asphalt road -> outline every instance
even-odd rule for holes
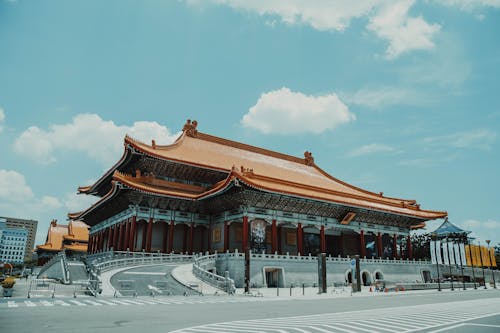
[[[171,277],[171,272],[178,264],[166,264],[162,265],[156,266],[139,267],[123,271],[113,275],[110,281],[114,288],[120,291],[121,294],[125,296],[132,296],[136,292],[138,296],[147,296],[154,292],[159,295],[195,295],[197,293],[181,284]]]
[[[122,333],[147,331],[148,333],[165,332],[249,332],[389,332],[417,331],[426,332],[438,331],[445,332],[500,332],[500,290],[470,290],[465,292],[404,293],[333,298],[294,299],[286,298],[252,298],[241,296],[226,297],[208,296],[145,298],[137,298],[137,303],[107,305],[101,302],[113,302],[113,298],[89,298],[89,302],[102,303],[96,306],[56,306],[47,301],[46,306],[24,306],[23,299],[11,300],[18,307],[8,307],[5,300],[0,301],[0,320],[3,332],[118,332]],[[128,298],[118,298],[122,303]],[[78,302],[84,302],[84,298],[78,298]],[[166,304],[158,304],[154,299]],[[147,304],[142,300],[151,300]],[[193,330],[192,326],[200,326]]]

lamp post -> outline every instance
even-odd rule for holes
[[[473,276],[474,289],[477,289],[476,282],[475,273],[474,262],[472,254],[472,249],[470,244],[468,244],[469,252],[471,261],[472,272]],[[467,242],[468,243],[468,239]]]
[[[438,247],[434,246],[436,262],[437,275],[438,287],[438,291],[441,291],[440,277],[439,268],[439,264],[437,258],[437,248]],[[431,238],[434,242],[437,240],[437,236],[434,232],[432,235],[431,233]],[[435,244],[436,246],[436,243]]]
[[[448,243],[448,236],[446,239],[446,245],[445,245],[447,248],[447,255],[448,259],[449,271],[451,283],[451,291],[454,291],[453,279],[452,270],[451,262],[450,257],[450,253]]]
[[[482,269],[483,282],[484,288],[485,289],[487,289],[486,284],[484,268],[484,266],[482,258],[482,251],[480,243],[480,241],[478,241],[479,251],[480,257],[480,261]]]
[[[466,290],[464,274],[462,260],[461,254],[460,239],[462,238],[457,238],[456,240],[455,238],[455,243],[457,243],[459,248],[458,250],[459,256],[460,266],[462,278],[463,290]]]
[[[496,290],[497,288],[496,283],[494,275],[494,271],[492,266],[492,262],[490,249],[489,244],[490,244],[490,240],[486,240],[486,241],[488,248],[488,254],[490,265],[490,269],[492,273],[493,285]]]

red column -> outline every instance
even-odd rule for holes
[[[397,246],[397,236],[395,233],[393,236],[393,258],[398,259]]]
[[[170,253],[173,251],[173,247],[174,231],[175,225],[173,220],[170,221],[169,231],[168,248],[168,253]]]
[[[135,242],[136,224],[136,216],[132,216],[132,219],[130,229],[129,242],[129,246],[131,250],[131,251],[135,251]]]
[[[326,252],[326,245],[325,232],[324,225],[321,225],[320,232],[320,244],[321,252],[324,253]]]
[[[297,228],[297,252],[303,255],[303,233],[302,224],[300,223],[298,223]]]
[[[243,251],[247,251],[246,250],[248,246],[248,227],[249,229],[248,222],[248,218],[249,217],[245,216],[243,217],[243,221],[242,240],[242,245]]]
[[[201,230],[200,241],[200,249],[203,254],[205,251],[205,240],[204,233],[207,232],[207,234],[209,229],[208,227],[206,228],[204,227],[199,230]]]
[[[342,231],[339,237],[339,244],[340,242],[339,251],[341,256],[344,256],[344,235]]]
[[[127,221],[125,225],[125,235],[124,246],[124,250],[129,250],[129,244],[130,234],[129,236],[130,230],[130,223],[127,219]]]
[[[382,237],[380,231],[377,235],[377,247],[378,257],[381,258],[382,258],[383,254],[382,245]]]
[[[118,244],[120,240],[120,236],[119,233],[120,229],[120,225],[116,223],[114,228],[115,230],[113,238],[114,238],[113,240],[114,242],[113,247],[117,252],[118,250]]]
[[[147,225],[147,230],[146,247],[146,252],[151,252],[152,234],[153,220],[152,216],[149,220],[149,222]]]
[[[147,227],[148,223],[141,223],[142,225],[142,239],[140,251],[146,250],[147,232]]]
[[[123,249],[123,224],[122,222],[119,226],[118,233],[118,244],[117,249],[118,251],[122,251]]]
[[[90,234],[89,239],[87,246],[87,253],[92,254],[92,248],[93,236],[91,235]]]
[[[193,253],[193,249],[194,231],[194,223],[191,223],[189,226],[189,243],[188,252],[192,254]]]
[[[281,255],[282,253],[282,226],[278,226],[277,231],[277,238],[278,242],[277,247],[278,254]]]
[[[364,230],[361,230],[360,233],[360,253],[362,258],[366,257],[366,249],[364,235]]]
[[[210,254],[211,252],[212,236],[212,229],[210,225],[209,226],[207,230],[207,235],[208,233],[207,238],[208,236],[207,243],[207,250]]]
[[[104,239],[103,234],[104,236],[104,231],[101,231],[99,235],[99,250],[102,251],[103,249],[103,243]]]
[[[407,257],[409,260],[413,259],[412,248],[411,239],[409,234],[407,237]]]
[[[276,220],[273,219],[272,221],[271,232],[271,253],[273,254],[276,252],[277,248],[277,231]]]
[[[109,228],[108,241],[108,246],[111,250],[111,247],[114,251],[115,250],[114,245],[114,226],[110,226]]]
[[[225,221],[224,224],[224,244],[223,249],[226,253],[229,248],[229,225],[227,221]]]
[[[162,228],[162,253],[166,253],[167,252],[167,248],[168,230],[168,226],[167,222],[162,223],[163,227]]]

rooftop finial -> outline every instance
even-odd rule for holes
[[[314,159],[311,152],[307,151],[305,153],[304,151],[305,164],[308,166],[313,166],[314,164]]]
[[[183,130],[186,134],[188,136],[192,137],[196,137],[197,135],[197,124],[198,124],[196,120],[191,121],[189,118],[186,122],[186,123],[183,128]]]

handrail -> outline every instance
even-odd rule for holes
[[[251,259],[272,259],[294,261],[303,262],[310,261],[317,262],[317,256],[310,255],[290,255],[289,253],[280,255],[276,253],[275,254],[259,253],[251,253],[250,255]],[[361,263],[379,263],[402,264],[431,264],[431,262],[427,260],[392,259],[374,258],[368,258],[364,257],[359,259]],[[354,257],[347,256],[345,257],[328,255],[326,258],[326,262],[344,262],[349,263]],[[244,253],[240,252],[237,249],[233,252],[228,252],[220,254],[222,255],[232,257],[244,257]]]
[[[228,274],[226,272],[226,276],[221,276],[207,270],[207,266],[211,265],[215,268],[215,262],[219,255],[215,254],[210,255],[208,253],[207,255],[198,257],[194,260],[192,271],[194,275],[204,282],[224,291],[229,294],[233,294],[235,291],[235,284],[233,279],[229,278]]]
[[[65,250],[63,250],[59,252],[43,265],[40,271],[37,276],[39,277],[43,277],[43,273],[45,273],[50,267],[56,263],[56,262],[61,261],[63,277],[62,281],[65,285],[66,284],[70,283],[68,265]]]

